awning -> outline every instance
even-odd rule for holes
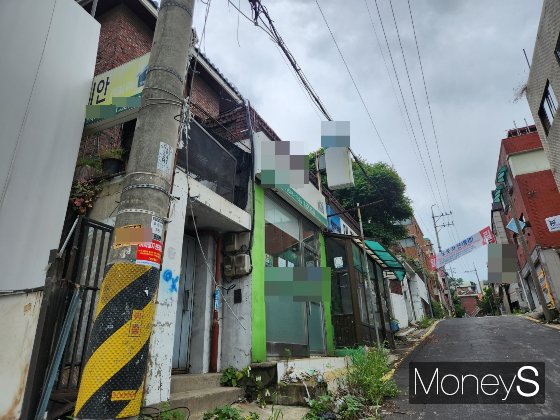
[[[493,202],[496,203],[501,203],[502,199],[503,187],[504,189],[503,184],[501,184],[496,187],[496,190],[494,190],[493,198]]]
[[[398,280],[401,281],[404,279],[406,271],[404,267],[390,251],[386,249],[383,245],[378,242],[367,240],[365,242],[367,247],[378,257],[389,270],[393,272]]]
[[[507,165],[502,165],[498,170],[496,177],[496,182],[497,184],[505,182],[506,175],[508,171],[508,169]]]

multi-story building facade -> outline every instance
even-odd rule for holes
[[[527,84],[526,89],[527,100],[545,152],[548,159],[557,188],[560,188],[560,124],[555,121],[558,105],[558,94],[560,94],[560,3],[554,0],[544,0]]]
[[[402,253],[419,265],[417,271],[420,272],[422,277],[428,286],[429,293],[433,301],[440,303],[449,310],[451,310],[451,301],[448,296],[446,284],[446,274],[440,270],[434,271],[430,264],[430,257],[434,255],[433,244],[430,239],[425,236],[415,217],[409,219],[399,222],[406,227],[408,232],[408,237],[400,241],[397,247],[398,251]]]
[[[549,307],[555,307],[560,286],[560,258],[558,252],[560,245],[560,233],[552,231],[546,220],[560,214],[560,194],[557,189],[552,171],[535,125],[507,131],[509,136],[501,140],[496,179],[496,188],[492,193],[493,198],[491,222],[498,244],[515,244],[519,271],[519,282],[502,283],[503,304],[507,306],[506,312],[516,307],[528,306],[531,310],[540,307],[531,276],[529,265],[518,238],[518,234],[523,234],[527,243],[532,260],[534,264]],[[513,216],[515,212],[523,228],[521,233],[516,232]]]

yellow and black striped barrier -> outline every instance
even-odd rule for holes
[[[142,401],[144,376],[148,357],[149,339],[154,318],[155,302],[159,277],[159,270],[152,266],[121,262],[109,265],[102,285],[100,295],[86,355],[87,361],[82,374],[75,410],[75,417],[83,419],[121,418],[139,415]]]

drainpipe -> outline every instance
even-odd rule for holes
[[[220,295],[221,273],[221,239],[219,236],[216,242],[215,275],[214,299],[213,318],[211,336],[211,344],[209,368],[210,372],[218,372],[218,360],[219,338],[219,311]]]

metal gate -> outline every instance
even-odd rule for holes
[[[79,285],[82,290],[82,298],[80,307],[75,316],[65,350],[58,371],[58,375],[53,388],[51,399],[62,401],[74,401],[76,396],[85,360],[86,348],[93,321],[94,312],[97,301],[106,263],[110,249],[113,227],[81,216],[73,233],[72,244],[63,276],[66,281]]]

